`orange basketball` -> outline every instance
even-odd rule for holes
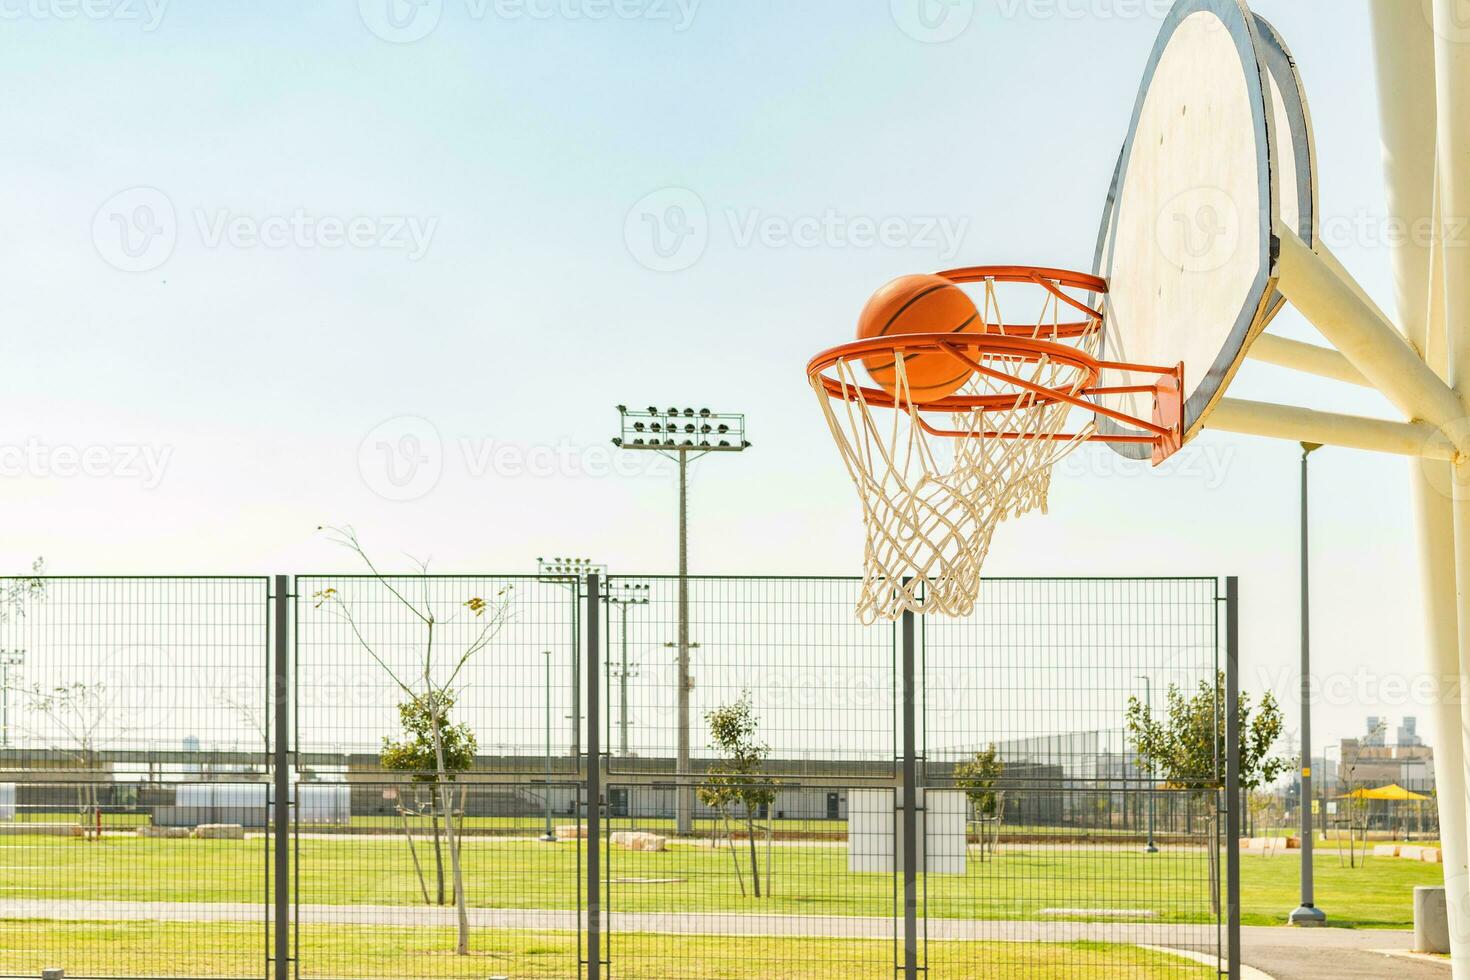
[[[980,330],[982,326],[976,307],[968,295],[951,281],[940,276],[923,274],[899,277],[880,288],[867,303],[860,316],[857,336],[862,339],[894,334],[929,333],[955,333]],[[953,394],[963,386],[972,372],[946,354],[931,352],[905,355],[904,364],[910,393],[915,401],[928,401]],[[896,379],[895,354],[885,352],[864,358],[863,364],[873,381],[891,394],[895,393]]]

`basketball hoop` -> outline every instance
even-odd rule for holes
[[[1152,444],[1156,464],[1180,446],[1182,366],[1162,367],[1099,360],[1104,313],[1089,302],[1108,291],[1105,280],[1089,275],[1042,267],[971,267],[938,274],[954,283],[981,283],[984,294],[975,331],[891,334],[851,342],[823,352],[809,362],[807,373],[862,502],[867,537],[864,584],[857,611],[862,622],[897,618],[905,611],[969,615],[978,594],[981,568],[998,523],[1035,509],[1046,510],[1052,466],[1081,442],[1089,439]],[[930,398],[912,396],[904,360],[937,355],[951,359],[969,378],[954,394]],[[1007,322],[1001,314],[997,283],[1031,284],[1039,289],[1043,308],[1034,322]],[[1098,403],[1097,395],[1152,394],[1153,416],[1146,420]],[[858,371],[876,355],[893,358],[893,383],[879,388],[859,382]],[[1103,385],[1105,371],[1153,378],[1146,384]],[[1065,431],[1073,408],[1090,412],[1089,422],[1074,431]],[[1100,433],[1095,423],[1099,416],[1121,423],[1128,431]]]

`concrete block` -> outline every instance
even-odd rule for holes
[[[244,839],[244,827],[238,824],[202,824],[194,828],[191,836],[196,839]]]
[[[1414,950],[1423,953],[1448,954],[1450,950],[1449,925],[1445,890],[1443,886],[1415,886],[1413,898],[1414,920]]]
[[[186,827],[160,826],[149,825],[140,827],[136,831],[138,837],[175,839],[180,838],[189,838],[191,829]]]
[[[610,841],[613,846],[635,851],[663,852],[666,848],[667,838],[655,834],[643,832],[615,832],[610,835]]]

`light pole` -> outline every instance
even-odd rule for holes
[[[9,706],[10,668],[23,666],[25,659],[25,651],[17,649],[0,650],[0,748],[9,748]]]
[[[646,411],[633,411],[619,404],[621,436],[612,441],[619,449],[655,452],[677,461],[679,474],[678,519],[678,600],[677,725],[676,772],[677,780],[676,833],[683,835],[691,834],[694,797],[690,764],[690,693],[693,683],[690,673],[689,642],[687,476],[689,463],[709,453],[738,453],[752,446],[746,439],[744,414],[715,413],[708,409],[648,407]]]
[[[1320,448],[1320,444],[1302,442],[1300,464],[1300,658],[1301,751],[1300,763],[1301,837],[1300,904],[1288,917],[1289,924],[1303,926],[1317,926],[1325,923],[1327,915],[1314,905],[1313,852],[1313,824],[1309,801],[1311,797],[1311,757],[1310,716],[1311,708],[1309,587],[1308,460],[1311,453]]]
[[[1155,773],[1153,760],[1151,756],[1148,761],[1148,769],[1149,781],[1146,792],[1148,808],[1147,823],[1147,832],[1148,838],[1145,852],[1149,854],[1158,854],[1155,838],[1155,810],[1154,781]],[[1147,717],[1152,721],[1151,678],[1145,675],[1135,675],[1145,683]]]
[[[551,667],[552,651],[542,651],[545,658],[545,782],[543,795],[545,826],[542,840],[549,842],[556,841],[552,823],[551,783],[552,779],[552,706],[551,691],[552,671]]]
[[[610,590],[606,600],[618,608],[620,616],[620,636],[621,660],[619,672],[619,756],[626,758],[630,756],[629,741],[629,712],[628,681],[631,676],[637,676],[637,666],[629,664],[627,628],[628,607],[648,605],[648,585],[623,583],[622,591]]]
[[[570,588],[572,595],[571,680],[571,737],[570,754],[574,761],[580,761],[581,679],[579,670],[580,660],[580,601],[583,594],[582,585],[587,575],[596,572],[605,580],[607,567],[594,563],[589,558],[571,558],[555,557],[548,559],[537,557],[538,576],[549,580],[556,584]]]

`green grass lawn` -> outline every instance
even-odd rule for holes
[[[141,974],[210,977],[258,977],[264,973],[264,933],[260,927],[234,924],[128,923],[61,923],[0,920],[0,973],[37,976],[43,967],[62,966],[69,976],[135,976]],[[455,956],[451,930],[312,926],[303,929],[297,953],[303,979],[412,977],[428,980],[483,980],[487,975],[567,979],[577,975],[578,941],[575,933],[478,930],[473,933],[470,957]],[[608,955],[614,975],[621,978],[724,980],[794,980],[819,977],[892,978],[895,948],[890,941],[620,934],[611,937]],[[1201,980],[1215,976],[1213,969],[1175,957],[1133,947],[1088,943],[1034,944],[930,942],[925,951],[929,974],[935,977],[1024,976],[1030,980],[1059,980],[1084,975],[1093,980]]]
[[[1152,857],[1135,850],[1048,845],[1006,850],[983,863],[972,853],[967,875],[929,875],[925,887],[929,915],[940,918],[1031,919],[1052,908],[1149,910],[1160,923],[1209,921],[1207,854],[1200,850],[1168,850]],[[0,835],[0,899],[118,900],[259,903],[262,899],[266,841],[170,840],[114,835],[99,841],[36,835]],[[758,902],[741,896],[730,852],[677,841],[661,854],[608,849],[606,907],[614,911],[736,911],[758,913],[885,916],[893,910],[894,880],[889,874],[849,874],[846,846],[806,843],[772,848],[774,882],[763,882],[772,894]],[[467,889],[472,905],[491,908],[572,909],[577,907],[586,845],[494,837],[468,837],[464,842]],[[301,903],[415,905],[424,903],[405,840],[386,834],[344,837],[305,837],[296,842]],[[1442,866],[1389,858],[1369,859],[1364,868],[1342,868],[1334,852],[1318,852],[1315,863],[1318,902],[1339,926],[1410,928],[1413,886],[1440,882]],[[1271,857],[1242,857],[1243,915],[1246,924],[1278,925],[1296,904],[1298,864],[1296,851]],[[433,893],[433,850],[421,839],[417,850]],[[738,851],[741,872],[749,889],[748,851]]]

